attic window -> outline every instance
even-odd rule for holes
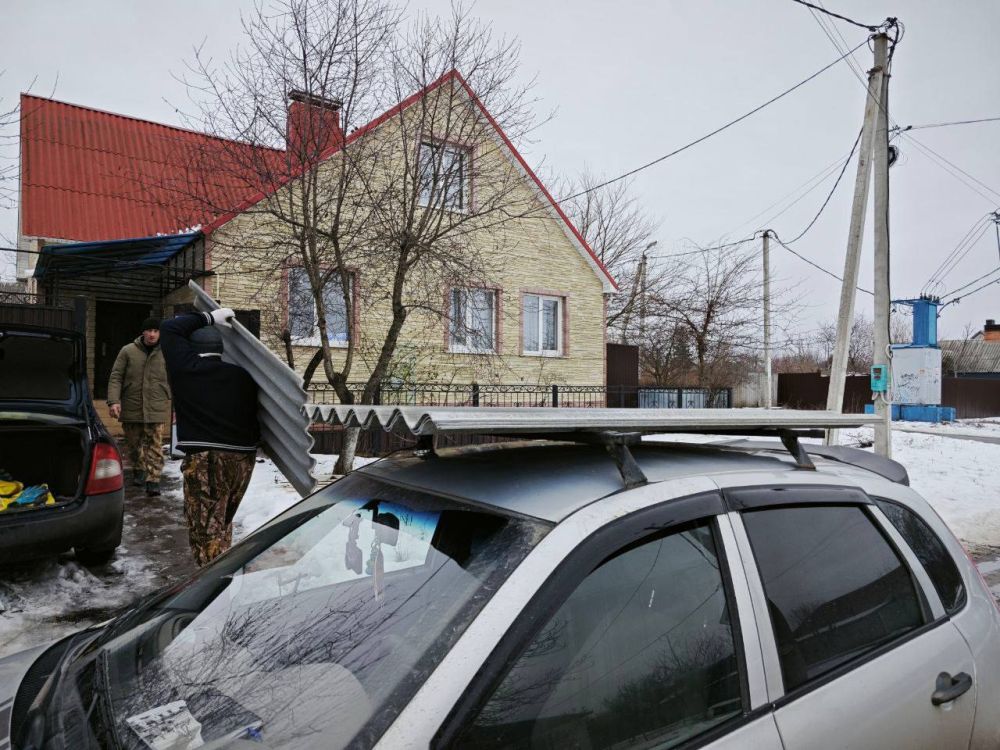
[[[459,146],[436,141],[421,141],[418,158],[420,201],[421,206],[459,211],[467,210],[470,194],[468,173],[470,158],[469,150]]]

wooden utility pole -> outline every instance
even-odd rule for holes
[[[887,35],[879,34],[874,37],[874,67],[869,71],[868,92],[866,99],[855,186],[837,325],[837,333],[833,353],[828,394],[827,409],[839,413],[843,411],[843,404],[851,329],[854,317],[855,299],[859,273],[860,256],[866,215],[871,174],[873,146],[875,140],[878,114],[881,108],[884,75],[887,58]],[[836,430],[827,430],[826,444],[836,444],[838,439]]]
[[[874,332],[873,367],[883,366],[889,374],[886,391],[874,395],[876,413],[880,418],[874,429],[874,450],[876,454],[891,457],[891,399],[892,381],[890,340],[889,227],[888,91],[889,73],[885,69],[882,76],[874,149],[874,289]],[[886,68],[887,37],[883,34],[875,37],[876,65]]]
[[[763,234],[763,273],[764,339],[765,381],[766,390],[765,403],[766,408],[772,408],[772,363],[771,340],[770,299],[770,279],[769,240],[770,230],[765,230]]]

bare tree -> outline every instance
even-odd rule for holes
[[[287,275],[290,306],[307,312],[307,321],[298,320],[276,304],[266,316],[278,347],[293,353],[280,339],[315,329],[317,349],[310,370],[322,372],[342,403],[372,403],[384,379],[397,367],[404,325],[419,339],[449,320],[455,336],[478,336],[477,311],[489,298],[471,290],[488,287],[507,238],[502,229],[512,218],[541,219],[544,215],[535,196],[524,190],[519,170],[505,156],[489,118],[516,141],[531,125],[527,85],[516,83],[518,45],[498,37],[458,7],[446,19],[421,14],[409,20],[385,0],[281,0],[276,8],[260,6],[243,21],[245,42],[221,67],[198,52],[187,79],[199,108],[194,118],[201,129],[231,139],[210,147],[192,173],[225,173],[223,179],[245,182],[264,197],[213,234],[212,241],[238,250],[239,267],[215,269],[223,284],[227,272],[243,280],[258,272],[261,298],[279,298],[274,279]],[[378,310],[383,326],[360,332],[357,323],[362,268],[364,306]],[[350,470],[357,432],[348,431],[336,471]],[[350,377],[364,378],[360,394],[349,388]],[[211,206],[215,214],[233,211],[236,206]]]
[[[762,285],[758,259],[754,253],[742,247],[727,247],[715,246],[676,261],[668,269],[670,284],[667,293],[655,299],[655,315],[660,324],[680,328],[689,343],[692,366],[691,379],[700,387],[714,389],[734,385],[742,381],[760,352],[762,328]],[[787,305],[777,304],[771,308],[780,316]]]
[[[942,373],[951,373],[952,377],[958,377],[962,373],[972,370],[971,363],[975,340],[981,329],[974,327],[971,323],[967,323],[964,327],[961,338],[945,343],[942,361]]]
[[[560,195],[570,196],[562,202],[562,206],[598,257],[619,283],[620,292],[609,300],[606,324],[608,328],[621,343],[629,343],[637,331],[628,324],[640,315],[640,301],[663,289],[664,271],[654,262],[643,262],[643,258],[655,243],[654,239],[659,225],[638,202],[633,193],[631,181],[624,180],[603,186],[604,178],[585,171],[578,179],[566,181],[560,186]]]
[[[20,112],[16,105],[8,109],[3,99],[0,97],[0,210],[9,210],[16,204],[18,184],[18,156],[17,151],[18,139],[14,129]],[[10,274],[10,269],[16,265],[16,256],[12,253],[0,249],[0,281]],[[14,246],[14,239],[0,233],[0,243],[10,246]],[[4,71],[0,71],[0,79],[2,79]]]

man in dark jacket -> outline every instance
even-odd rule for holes
[[[146,495],[160,495],[159,482],[164,462],[162,425],[170,421],[170,397],[163,357],[158,344],[160,320],[148,317],[142,324],[141,335],[121,349],[115,361],[109,378],[107,402],[111,416],[121,421],[134,484],[138,486],[145,485]]]
[[[186,517],[192,551],[197,565],[205,565],[231,546],[233,519],[251,478],[260,434],[257,418],[257,385],[247,371],[237,365],[222,361],[223,343],[218,327],[231,327],[232,309],[222,308],[212,312],[183,315],[162,323],[160,342],[173,395],[177,432],[177,447],[186,453],[182,465]]]

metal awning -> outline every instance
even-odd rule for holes
[[[878,417],[874,415],[783,409],[626,409],[604,408],[531,408],[456,407],[452,408],[376,406],[309,405],[307,409],[312,421],[371,429],[379,427],[387,431],[404,431],[416,437],[461,433],[511,435],[615,432],[619,433],[778,434],[782,431],[814,430],[857,427],[877,423]]]
[[[34,278],[43,279],[56,275],[64,278],[97,275],[163,265],[201,238],[200,232],[119,240],[46,246],[42,250],[34,271]]]
[[[263,440],[268,454],[279,469],[301,496],[306,496],[315,489],[316,481],[312,474],[315,462],[310,453],[313,441],[308,431],[309,422],[305,412],[306,396],[301,378],[240,323],[234,320],[232,328],[219,327],[224,343],[223,359],[241,366],[251,374],[259,389],[259,403],[258,416]],[[206,313],[220,307],[195,281],[189,281],[189,287],[194,295],[194,308]]]

